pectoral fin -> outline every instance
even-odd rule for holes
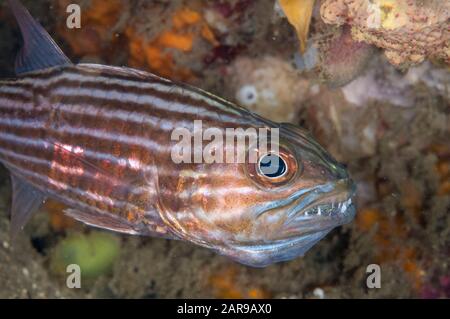
[[[40,207],[46,201],[46,196],[42,192],[26,182],[22,180],[17,176],[11,175],[13,192],[12,199],[11,221],[10,232],[11,240],[14,240],[30,218]]]
[[[142,233],[136,226],[124,219],[114,215],[110,214],[104,214],[89,212],[85,212],[75,209],[67,209],[63,212],[68,216],[87,225],[110,230],[126,234],[137,235]]]
[[[121,233],[132,235],[139,235],[157,237],[171,239],[178,239],[169,232],[165,231],[158,232],[154,224],[147,224],[143,222],[131,222],[122,217],[111,214],[105,213],[104,214],[96,212],[85,212],[75,209],[67,209],[63,212],[68,216],[87,225],[103,229],[105,229]],[[160,229],[164,228],[162,225]]]

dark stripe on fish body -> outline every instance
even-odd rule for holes
[[[203,92],[194,92],[192,88],[184,88],[166,80],[162,80],[154,76],[148,76],[147,78],[133,77],[123,77],[122,82],[118,82],[118,77],[108,71],[104,73],[94,73],[85,68],[80,67],[76,68],[65,68],[65,73],[59,73],[51,78],[44,77],[45,80],[67,80],[68,75],[78,77],[75,81],[75,87],[82,88],[89,88],[91,84],[93,89],[103,89],[107,87],[109,92],[116,90],[124,93],[131,92],[143,96],[154,96],[163,98],[165,100],[178,100],[183,102],[187,105],[193,105],[199,108],[204,107],[216,111],[218,107],[214,107],[202,100],[198,100],[190,99],[188,95],[174,91],[174,89],[181,90],[201,96]],[[222,104],[225,101],[219,101],[209,94],[206,98],[211,101]],[[42,74],[32,74],[36,79],[41,80]],[[151,87],[155,85],[164,88],[165,92]],[[50,89],[53,85],[47,85]]]
[[[35,152],[34,157],[44,163],[43,166],[38,168],[34,163],[32,167],[32,171],[37,172],[33,175],[44,176],[48,176],[55,175],[53,181],[59,183],[65,184],[65,187],[68,187],[68,181],[64,178],[56,179],[57,175],[63,178],[64,174],[52,174],[52,163],[58,164],[55,154],[48,154],[47,155],[43,148],[40,152]],[[26,102],[23,100],[21,101],[16,101],[17,107],[13,114],[10,114],[3,112],[3,119],[7,116],[13,116],[9,122],[14,125],[2,127],[2,132],[10,132],[9,135],[13,135],[20,136],[24,139],[33,140],[33,137],[41,135],[37,132],[33,132],[33,129],[21,129],[17,125],[13,124],[16,119],[33,119],[33,114],[29,114],[32,112],[27,111],[27,116],[25,117],[21,116],[17,118],[17,113],[21,110],[20,106],[20,102]],[[17,143],[12,145],[1,138],[4,135],[0,134],[0,140],[5,148],[13,153],[15,152],[19,155],[21,154],[31,156],[27,150],[29,145]],[[5,156],[6,162],[16,163],[13,165],[20,165],[15,167],[19,169],[30,168],[30,163],[21,159],[14,159],[10,156]],[[88,183],[82,183],[82,177],[79,177],[76,183],[69,183],[73,185],[78,185],[81,187],[89,188],[89,184],[98,187],[98,180],[95,180],[92,184],[92,180]],[[107,208],[101,203],[96,203],[93,201],[88,199],[87,201],[90,205],[99,206],[104,209]],[[34,177],[31,177],[38,185],[42,185],[43,180],[38,180]],[[66,141],[67,145],[79,145],[79,140],[72,144],[70,141]],[[51,183],[46,187],[54,189],[55,183]],[[90,141],[87,140],[85,143],[81,143],[81,145],[91,145]],[[83,129],[81,121],[77,124],[81,130]],[[66,161],[65,165],[74,166],[73,163],[68,163]],[[55,188],[56,191],[61,191],[61,189]],[[6,97],[7,98],[11,97],[10,93]],[[47,113],[47,117],[50,117],[49,112]],[[44,160],[49,158],[53,161],[48,160]],[[76,197],[73,199],[81,199]],[[16,94],[15,98],[17,98]]]
[[[182,92],[173,92],[171,88],[175,84],[169,84],[161,81],[151,82],[147,81],[142,83],[136,82],[136,85],[144,84],[151,85],[164,85],[166,92],[162,92],[151,87],[143,88],[120,84],[103,83],[99,80],[94,82],[91,75],[89,75],[91,82],[87,82],[87,79],[81,78],[77,80],[69,80],[63,77],[68,74],[80,76],[80,74],[73,72],[58,74],[62,77],[51,84],[44,82],[37,82],[34,89],[37,95],[47,96],[50,95],[57,99],[59,98],[64,101],[72,96],[79,100],[84,99],[87,105],[98,105],[123,111],[131,111],[144,114],[150,116],[160,115],[160,119],[173,119],[178,116],[183,118],[196,115],[195,119],[207,121],[217,121],[219,117],[225,128],[229,126],[225,124],[235,124],[242,121],[242,117],[232,113],[229,115],[223,114],[217,115],[217,106],[213,106],[207,103],[204,99],[198,100],[191,98]],[[134,101],[129,99],[124,103],[124,96],[135,97]],[[103,96],[93,96],[94,91],[103,93]],[[51,93],[55,90],[60,90],[60,95]],[[88,92],[86,96],[81,96],[81,91]],[[158,100],[165,104],[158,107]],[[66,91],[72,91],[74,95],[69,95]],[[115,94],[114,98],[108,98],[111,94]],[[200,93],[192,93],[200,97]],[[139,101],[145,98],[145,103]],[[185,112],[188,108],[191,112]],[[210,97],[206,98],[212,101]],[[221,103],[216,100],[215,103]],[[36,80],[40,80],[37,76]],[[209,116],[201,116],[207,114]],[[73,71],[70,67],[69,70]]]
[[[17,80],[25,79],[40,80],[49,80],[65,74],[69,75],[94,76],[101,77],[123,81],[132,81],[138,83],[147,83],[150,81],[157,82],[163,84],[174,84],[171,81],[146,72],[143,72],[132,69],[111,66],[91,65],[87,65],[81,64],[77,66],[56,67],[25,74],[18,77]]]
[[[202,119],[207,122],[214,122],[219,127],[240,123],[239,111],[227,112],[225,105],[216,105],[222,101],[212,99],[200,93],[177,87],[172,83],[157,77],[138,73],[130,75],[113,68],[90,69],[86,67],[55,68],[28,74],[16,80],[0,83],[0,110],[2,119],[0,125],[0,156],[11,169],[22,175],[36,186],[48,191],[72,206],[84,208],[89,207],[96,211],[114,213],[130,219],[130,213],[142,214],[153,204],[154,190],[145,189],[144,185],[129,185],[128,181],[136,180],[142,182],[142,170],[151,171],[156,163],[160,164],[170,159],[170,129],[192,125],[193,120]],[[65,147],[79,147],[81,160],[75,160],[64,151]],[[96,176],[84,160],[101,168],[102,174]],[[112,185],[109,176],[101,176],[113,172],[118,185]]]
[[[58,98],[50,94],[55,101],[51,101],[49,104],[58,109],[68,106],[67,102],[72,102],[73,106],[72,108],[74,109],[78,106],[82,109],[90,108],[94,109],[96,114],[92,115],[93,121],[96,121],[103,116],[102,111],[105,106],[112,109],[116,108],[125,114],[122,119],[128,126],[129,117],[133,116],[133,111],[138,108],[132,108],[129,112],[121,110],[125,107],[130,103],[124,103],[120,101],[120,96],[118,96],[119,99],[115,101],[115,100],[104,101],[95,97],[83,97],[80,102],[80,97],[76,95]],[[148,110],[147,114],[156,114],[156,123],[160,122],[165,121],[164,118],[174,118],[173,112],[165,112],[166,114],[158,114],[158,112],[163,112],[159,109],[155,111],[155,108],[150,107],[153,105],[147,105],[149,106],[143,109]],[[61,111],[57,111],[61,118],[65,117],[65,113]],[[75,125],[75,127],[86,127],[86,123],[80,123],[80,125]],[[112,122],[111,127],[116,127],[121,124]],[[68,114],[67,118],[77,117],[72,114]],[[44,92],[40,93],[44,96],[52,92]],[[87,123],[89,121],[88,116],[85,116],[84,119]],[[65,83],[61,87],[65,90],[67,84]],[[177,125],[170,128],[178,127],[182,125]],[[82,83],[77,83],[78,88]],[[97,88],[97,86],[93,86],[92,89]],[[149,138],[155,139],[156,134],[155,136]],[[84,131],[80,130],[80,135]],[[80,112],[81,114],[85,114],[85,112]],[[57,87],[62,84],[60,82]],[[190,101],[188,102],[192,103],[195,101]],[[86,101],[82,100],[86,98]],[[55,123],[59,123],[56,120]],[[119,134],[120,132],[114,132]],[[74,126],[69,126],[72,128]],[[107,91],[104,92],[107,94]],[[70,100],[74,100],[73,102]],[[79,102],[76,104],[74,103]]]

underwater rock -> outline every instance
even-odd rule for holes
[[[379,76],[378,70],[374,69],[370,69],[368,72],[342,88],[342,90],[347,101],[358,106],[365,106],[372,101],[386,102],[397,106],[410,107],[414,105],[414,98],[412,88],[404,79],[401,75],[393,74],[391,75],[391,79],[384,79],[387,81],[383,81]],[[392,81],[394,79],[398,80],[398,82]]]
[[[308,4],[301,1],[289,1],[283,5],[284,2],[280,2],[290,22],[296,29],[301,46],[301,50],[294,55],[294,63],[297,69],[304,71],[314,71],[321,81],[326,83],[330,87],[340,87],[350,82],[364,71],[376,51],[376,47],[365,42],[353,39],[350,26],[346,25],[337,27],[324,23],[320,16],[320,5],[314,6],[308,0]],[[310,28],[312,29],[310,39],[306,42],[306,37],[307,33]]]
[[[350,27],[344,26],[336,31],[330,38],[321,40],[318,45],[318,52],[319,61],[318,65],[320,76],[330,87],[340,87],[350,82],[365,70],[369,62],[374,55],[375,49],[372,45],[352,39]]]
[[[346,100],[354,105],[363,106],[367,105],[371,101],[377,101],[403,107],[410,107],[415,105],[418,94],[416,90],[416,86],[422,84],[431,92],[450,98],[450,78],[446,70],[434,66],[428,62],[416,67],[412,67],[405,73],[398,72],[391,65],[379,61],[370,67],[364,74],[342,88]]]
[[[309,85],[308,81],[299,77],[295,69],[289,64],[281,60],[274,57],[267,56],[259,59],[254,59],[243,57],[237,59],[228,69],[230,79],[229,83],[236,99],[239,104],[255,112],[260,115],[279,122],[295,122],[296,116],[298,112],[298,105],[305,100],[308,92]]]
[[[450,64],[450,29],[448,28],[450,16],[450,2],[437,0],[424,1],[416,0],[377,0],[373,1],[365,0],[325,0],[321,7],[321,16],[324,21],[329,24],[339,25],[348,24],[352,26],[352,35],[355,40],[373,44],[385,50],[385,54],[390,63],[398,67],[416,65],[427,58],[443,60],[446,64]]]
[[[114,262],[119,255],[120,245],[118,238],[114,235],[102,232],[95,231],[88,234],[72,234],[62,241],[55,247],[50,256],[50,268],[53,273],[57,275],[67,275],[66,269],[68,265],[73,264],[79,265],[81,269],[81,275],[83,279],[94,279],[102,275],[107,274],[112,270]]]
[[[316,67],[318,58],[318,50],[316,46],[312,45],[310,45],[307,49],[304,54],[296,53],[294,56],[294,60],[293,62],[296,68],[301,71],[310,71],[314,69]]]
[[[39,299],[56,298],[71,298],[75,297],[73,290],[62,290],[49,278],[43,256],[38,253],[33,247],[28,237],[22,234],[17,239],[13,245],[10,241],[9,232],[10,222],[3,216],[0,220],[0,298],[27,298]],[[5,208],[0,202],[0,215],[6,216]]]
[[[337,159],[346,163],[349,159],[362,158],[373,156],[377,150],[379,136],[382,129],[377,114],[369,107],[361,107],[355,106],[346,101],[345,97],[340,90],[331,90],[325,86],[321,86],[318,93],[314,95],[308,103],[306,114],[303,115],[305,123],[307,123],[314,135]]]

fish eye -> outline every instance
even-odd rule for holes
[[[287,185],[291,181],[300,174],[300,165],[293,153],[288,148],[280,146],[277,152],[270,151],[258,155],[258,159],[256,163],[247,163],[246,167],[247,174],[255,183],[266,188],[275,188]]]
[[[287,165],[285,161],[281,157],[276,154],[270,154],[270,153],[260,157],[258,165],[259,173],[269,178],[278,178],[283,176],[287,171]]]

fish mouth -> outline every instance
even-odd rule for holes
[[[352,221],[356,214],[356,208],[351,197],[349,197],[342,201],[327,203],[314,204],[305,209],[301,209],[298,213],[295,214],[295,217],[285,223],[282,233],[282,237],[286,238],[302,236],[329,229],[330,230],[334,228],[348,223]]]
[[[274,263],[290,260],[303,255],[334,228],[352,221],[356,213],[353,197],[355,193],[355,186],[349,178],[340,181],[317,186],[306,191],[300,192],[292,197],[290,202],[276,209],[278,214],[283,210],[286,215],[285,220],[281,228],[276,231],[276,237],[264,240],[260,240],[250,243],[236,243],[221,253],[227,255],[240,263],[255,267],[264,267]],[[264,212],[260,217],[265,215],[274,209]]]
[[[293,194],[290,198],[276,206],[266,208],[258,213],[258,218],[262,218],[264,215],[274,213],[283,215],[284,223],[284,227],[293,228],[296,226],[306,226],[312,223],[316,224],[315,229],[334,227],[350,222],[355,216],[355,209],[353,199],[356,189],[355,185],[351,179],[348,178],[320,185],[308,189],[304,189]],[[280,230],[284,234],[284,230]]]
[[[286,232],[292,231],[303,232],[318,230],[331,227],[333,228],[350,222],[354,218],[356,211],[353,199],[355,192],[355,184],[349,179],[345,179],[329,185],[322,185],[315,189],[296,199],[287,212],[287,218],[285,224],[286,228]]]

